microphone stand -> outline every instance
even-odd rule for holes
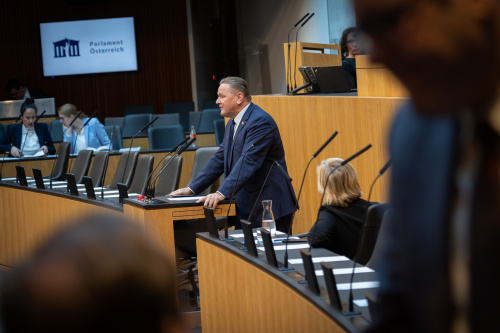
[[[291,47],[290,40],[290,34],[292,30],[296,28],[296,26],[302,22],[309,14],[309,11],[305,16],[300,19],[290,30],[288,34],[287,40],[288,50],[288,63],[286,77],[287,75],[287,93],[289,93],[291,89],[290,88],[292,84],[291,83],[291,66],[290,51]]]
[[[348,307],[349,305],[348,311],[343,313],[343,315],[348,316],[354,316],[362,314],[358,311],[354,311],[353,292],[353,282],[355,271],[356,264],[356,260],[359,254],[360,247],[359,246],[359,239],[356,246],[356,254],[353,260],[353,265],[350,280],[349,298],[348,303]],[[372,191],[374,186],[376,182],[385,172],[392,164],[392,160],[391,159],[385,164],[376,177],[372,183],[370,188],[367,202],[365,210],[365,216],[364,220],[363,225],[365,225],[367,220],[367,211],[369,207]]]
[[[365,147],[347,159],[342,162],[329,173],[325,181],[323,193],[321,198],[320,205],[323,203],[324,198],[326,191],[327,184],[330,177],[335,171],[363,153],[367,150],[371,148],[373,146],[370,144]],[[311,252],[312,245],[311,245],[314,241],[316,228],[317,228],[317,223],[316,223],[313,230],[312,231],[311,243],[309,249],[309,252]],[[318,210],[317,219],[319,218],[319,208]]]
[[[296,68],[297,56],[297,52],[298,46],[297,48],[298,38],[298,34],[301,28],[313,17],[315,13],[312,13],[301,26],[297,29],[296,36],[296,40],[295,55],[294,74],[294,89],[296,89],[297,88],[296,83],[296,74],[297,70]]]
[[[74,140],[74,144],[72,147],[73,153],[72,153],[73,155],[76,149],[76,141],[77,143],[79,133],[83,130],[83,129],[97,113],[98,111],[97,109],[88,119],[82,127],[76,132]],[[70,157],[70,164],[68,170],[71,170],[73,161]]]
[[[155,182],[162,173],[175,158],[181,155],[183,151],[193,144],[196,140],[196,137],[194,137],[184,146],[179,147],[176,153],[175,154],[160,170],[150,182],[149,187],[150,185],[150,189],[148,191],[149,193],[153,193],[153,198],[148,198],[149,203],[154,203],[153,201],[155,189],[155,185],[154,184]]]
[[[33,128],[33,132],[34,132],[36,136],[35,125],[38,121],[46,112],[45,109],[39,117],[37,117],[37,118],[33,124],[32,127],[29,128],[24,141],[21,147],[19,160],[17,164],[17,166],[19,166],[22,158],[23,157],[23,153],[22,153],[27,140],[28,140],[28,134],[31,128]],[[19,181],[19,178],[16,174],[16,185]]]
[[[121,182],[123,183],[125,175],[126,172],[131,150],[135,137],[141,133],[146,129],[158,119],[158,117],[156,117],[147,124],[133,136],[129,149],[129,150],[124,170],[122,177],[122,181]]]
[[[180,149],[180,147],[186,143],[190,138],[188,135],[184,140],[175,147],[168,152],[157,164],[153,170],[148,176],[147,180],[146,181],[147,184],[146,189],[146,197],[151,200],[154,196],[154,192],[151,196],[150,190],[149,192],[151,180],[153,176],[153,175],[157,169],[161,164],[162,161],[173,153],[178,153]]]
[[[103,200],[104,190],[104,185],[105,177],[107,170],[108,163],[109,157],[110,151],[111,153],[112,139],[115,131],[115,127],[113,125],[113,131],[112,129],[110,141],[108,148],[108,157],[105,161],[103,171],[101,174],[100,178],[101,190],[101,200]]]
[[[49,188],[52,189],[53,178],[52,180],[52,174],[54,170],[57,159],[57,157],[54,161],[51,172],[49,176],[50,184]],[[75,117],[70,123],[68,127],[69,128],[70,128],[83,111],[78,111],[78,112]],[[65,133],[64,127],[61,126],[63,129],[60,141],[62,144]],[[60,149],[59,148],[57,152],[58,153]],[[60,148],[60,146],[58,147]]]
[[[0,182],[2,179],[2,172],[4,163],[6,156],[7,158],[10,152],[8,152],[4,154],[6,155],[2,161],[0,168]],[[12,126],[12,130],[9,134],[9,135],[8,139],[6,143],[9,144],[11,141],[15,126]],[[21,117],[20,115],[15,121],[14,125],[16,125],[20,119]]]
[[[294,219],[296,211],[298,210],[298,206],[300,199],[306,174],[311,163],[313,159],[315,159],[330,142],[338,135],[338,131],[335,131],[325,142],[312,156],[308,163],[304,172],[299,191],[299,194],[296,203],[293,215],[287,232],[287,236],[285,245],[284,264],[284,268],[288,268],[288,245]]]

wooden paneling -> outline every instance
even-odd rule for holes
[[[408,92],[406,88],[385,65],[378,64],[370,62],[370,57],[366,55],[356,56],[356,71],[358,91],[358,96],[367,97],[408,97]]]
[[[405,101],[401,98],[377,98],[314,96],[254,96],[252,101],[271,114],[278,125],[285,150],[288,172],[293,179],[292,183],[297,196],[300,186],[300,182],[307,164],[313,153],[337,130],[339,134],[311,164],[305,179],[303,191],[299,204],[300,208],[295,217],[293,233],[307,232],[315,221],[321,197],[317,190],[316,167],[324,160],[331,157],[347,158],[370,143],[374,146],[352,162],[353,167],[357,170],[361,187],[364,192],[363,198],[367,198],[370,185],[380,169],[388,159],[387,138],[395,109]],[[374,188],[371,201],[387,202],[389,174],[385,174],[378,182]]]
[[[198,237],[197,242],[201,310],[203,332],[311,332],[346,332],[334,320],[326,315],[302,296],[283,282],[237,256]],[[237,312],[231,316],[227,314],[231,309]]]
[[[56,99],[56,107],[68,102],[74,104],[89,115],[95,110],[99,110],[98,118],[104,123],[104,117],[121,116],[125,105],[154,104],[156,113],[162,113],[164,102],[192,101],[186,6],[185,1],[173,1],[153,0],[145,2],[130,0],[104,0],[99,3],[83,5],[70,5],[67,0],[53,0],[49,3],[44,1],[20,0],[11,3],[4,9],[0,25],[0,42],[3,50],[0,55],[1,98],[8,98],[4,88],[6,81],[11,77],[19,78],[29,87],[41,88]],[[133,16],[135,23],[136,45],[138,64],[138,71],[132,72],[66,76],[52,78],[43,76],[40,40],[39,23],[49,22],[110,18]]]

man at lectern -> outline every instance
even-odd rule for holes
[[[396,116],[390,139],[390,149],[393,160],[391,194],[392,209],[388,223],[380,260],[380,316],[376,316],[372,331],[383,332],[498,332],[500,328],[497,316],[500,310],[500,287],[496,257],[500,252],[500,0],[354,0],[357,24],[372,38],[371,61],[386,64],[410,91],[412,99]]]
[[[225,129],[224,139],[218,150],[193,182],[186,187],[172,192],[171,195],[184,195],[200,193],[224,173],[225,179],[216,193],[212,193],[198,201],[208,206],[215,208],[220,201],[230,197],[234,191],[238,219],[236,223],[238,228],[240,219],[245,219],[251,221],[254,228],[262,225],[262,200],[273,200],[273,212],[278,230],[287,232],[296,204],[296,197],[291,183],[279,169],[281,166],[286,171],[285,153],[277,125],[271,116],[259,107],[251,102],[251,98],[246,81],[238,77],[228,77],[221,80],[218,90],[218,98],[216,102],[220,106],[222,116],[230,118]],[[276,161],[280,166],[273,165]],[[258,195],[262,187],[262,194]]]

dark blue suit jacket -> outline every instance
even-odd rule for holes
[[[261,226],[262,220],[262,200],[273,200],[273,216],[277,219],[294,212],[296,197],[292,186],[276,166],[272,170],[261,196],[257,197],[272,164],[276,161],[286,169],[285,154],[281,138],[276,123],[272,117],[252,102],[246,111],[236,132],[234,138],[232,151],[225,146],[229,139],[230,131],[229,122],[225,130],[224,139],[218,150],[192,183],[188,185],[195,193],[200,193],[224,173],[226,177],[218,191],[229,199],[235,185],[238,172],[241,165],[241,169],[236,188],[235,200],[238,210],[239,217],[251,221],[253,227]],[[277,128],[257,145],[249,149],[252,144],[268,131],[272,126]],[[250,218],[249,215],[256,200],[258,200],[254,211]],[[241,156],[248,149],[246,156]]]
[[[1,139],[0,146],[0,150],[10,155],[10,150],[13,145],[21,150],[22,134],[22,123],[17,124],[7,125],[7,130],[4,134]],[[37,134],[40,146],[46,145],[48,149],[48,154],[53,155],[57,152],[53,144],[48,128],[47,124],[43,123],[35,123],[35,133]]]
[[[451,317],[449,267],[449,224],[455,166],[458,127],[456,119],[449,117],[426,117],[418,115],[409,104],[403,108],[397,116],[390,136],[390,150],[393,162],[391,188],[391,216],[387,226],[388,234],[384,236],[378,270],[380,274],[381,317],[375,318],[375,324],[372,330],[379,332],[448,332]]]

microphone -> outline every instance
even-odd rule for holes
[[[194,137],[189,140],[185,146],[180,146],[177,151],[174,155],[160,170],[154,177],[150,182],[148,197],[152,192],[152,197],[154,197],[155,187],[155,183],[158,178],[175,158],[181,155],[183,151],[193,144],[196,140],[196,137]]]
[[[250,149],[259,143],[271,133],[276,127],[277,126],[273,126],[260,137],[249,146],[241,156],[243,158],[239,168],[238,171],[234,186],[233,187],[229,201],[229,204],[226,216],[225,223],[225,236],[223,240],[229,240],[228,230],[229,228],[228,223],[228,219],[231,206],[234,199],[235,193],[239,178],[242,166],[247,153]]]
[[[72,148],[74,155],[74,153],[76,149],[76,141],[77,143],[79,133],[82,131],[85,126],[87,126],[87,125],[93,117],[97,114],[98,110],[96,110],[88,119],[80,129],[76,132],[74,140],[74,144]],[[69,170],[71,170],[73,161],[74,160],[70,159],[70,163]]]
[[[315,159],[338,134],[338,131],[335,131],[325,142],[312,156],[307,165],[303,175],[300,188],[298,197],[296,203],[294,213],[287,231],[287,237],[285,246],[284,261],[284,268],[288,268],[288,245],[294,219],[296,211],[297,211],[305,179],[308,169],[313,159]]]
[[[53,181],[52,176],[57,159],[57,157],[54,161],[51,172],[49,175],[49,177],[50,183],[49,188],[52,189],[52,185]],[[71,127],[76,120],[81,115],[82,111],[78,111],[74,118],[70,123],[68,126],[68,129],[71,128]],[[63,126],[62,129],[63,129],[60,141],[62,144],[65,133],[68,130],[66,129],[65,131]],[[56,155],[58,155],[59,149],[58,150],[56,153]],[[60,149],[60,144],[59,147]]]
[[[153,175],[157,169],[161,164],[161,163],[165,158],[169,156],[180,148],[180,146],[186,143],[190,138],[188,135],[182,142],[168,152],[157,164],[153,170],[148,176],[146,182],[147,186],[146,187],[146,197],[147,195],[149,199],[151,199],[150,196],[151,196],[149,192],[150,190],[150,182],[153,176]]]
[[[28,134],[27,134],[25,139],[21,147],[19,160],[17,164],[17,166],[19,166],[22,158],[23,156],[23,150],[25,145],[28,138]],[[35,131],[35,125],[38,121],[46,112],[45,110],[44,110],[41,115],[37,117],[37,119],[33,122],[32,126],[28,129],[28,133],[31,128],[33,128],[33,131]],[[16,177],[16,183],[18,182],[17,175]],[[17,120],[16,121],[17,123]]]
[[[0,180],[2,179],[2,175],[3,167],[5,159],[9,154],[11,152],[8,152],[4,154],[6,155],[2,161],[0,168]],[[7,143],[8,145],[11,141],[14,130],[14,126],[12,126],[12,129],[10,133],[9,134],[8,141],[7,139]],[[18,123],[18,122],[21,118],[21,114],[15,121],[14,125]]]
[[[297,60],[297,52],[298,46],[297,48],[298,38],[298,34],[301,28],[313,17],[315,13],[312,13],[297,30],[296,35],[296,40],[295,55],[294,74],[294,89],[298,88],[297,87],[296,82],[296,76],[297,68],[296,64]]]
[[[353,315],[359,315],[359,312],[354,311],[353,292],[352,286],[353,284],[357,256],[359,255],[360,247],[359,240],[356,246],[356,254],[353,260],[353,264],[350,281],[349,297],[348,304],[349,302],[348,312],[345,312],[344,315],[352,316]],[[367,211],[369,207],[370,203],[371,196],[373,188],[376,182],[387,170],[392,164],[392,159],[390,158],[387,162],[381,169],[375,178],[371,185],[366,206],[365,211],[365,216],[364,220],[363,225],[366,224],[367,216]]]
[[[276,165],[285,177],[287,179],[288,179],[291,183],[292,179],[284,168],[276,161],[275,162]]]
[[[104,167],[103,171],[100,177],[101,191],[101,200],[103,200],[104,194],[104,183],[107,170],[108,163],[109,159],[109,154],[111,151],[112,141],[114,134],[115,130],[115,126],[113,126],[113,129],[111,133],[110,141],[108,149],[108,158],[105,160]]]
[[[287,42],[288,46],[288,63],[286,77],[287,75],[287,93],[290,92],[291,80],[291,67],[290,50],[291,46],[290,41],[290,34],[292,30],[296,28],[296,26],[300,24],[308,15],[309,17],[309,12],[303,16],[290,30],[288,34]]]
[[[326,191],[327,185],[330,177],[335,171],[363,153],[367,150],[371,148],[373,146],[370,144],[365,147],[353,155],[342,162],[329,173],[325,181],[323,193],[321,198],[320,205],[322,205]],[[314,227],[311,234],[311,240],[310,244],[309,251],[311,251],[312,245],[310,245],[314,243],[315,233],[315,232],[317,228],[317,223],[315,223]],[[317,219],[318,219],[320,210],[318,209]]]
[[[121,183],[123,183],[125,174],[126,172],[131,150],[133,143],[134,140],[137,135],[141,133],[156,121],[159,117],[158,116],[156,117],[148,123],[132,137],[131,143],[129,149],[129,154],[128,154],[124,170]]]

